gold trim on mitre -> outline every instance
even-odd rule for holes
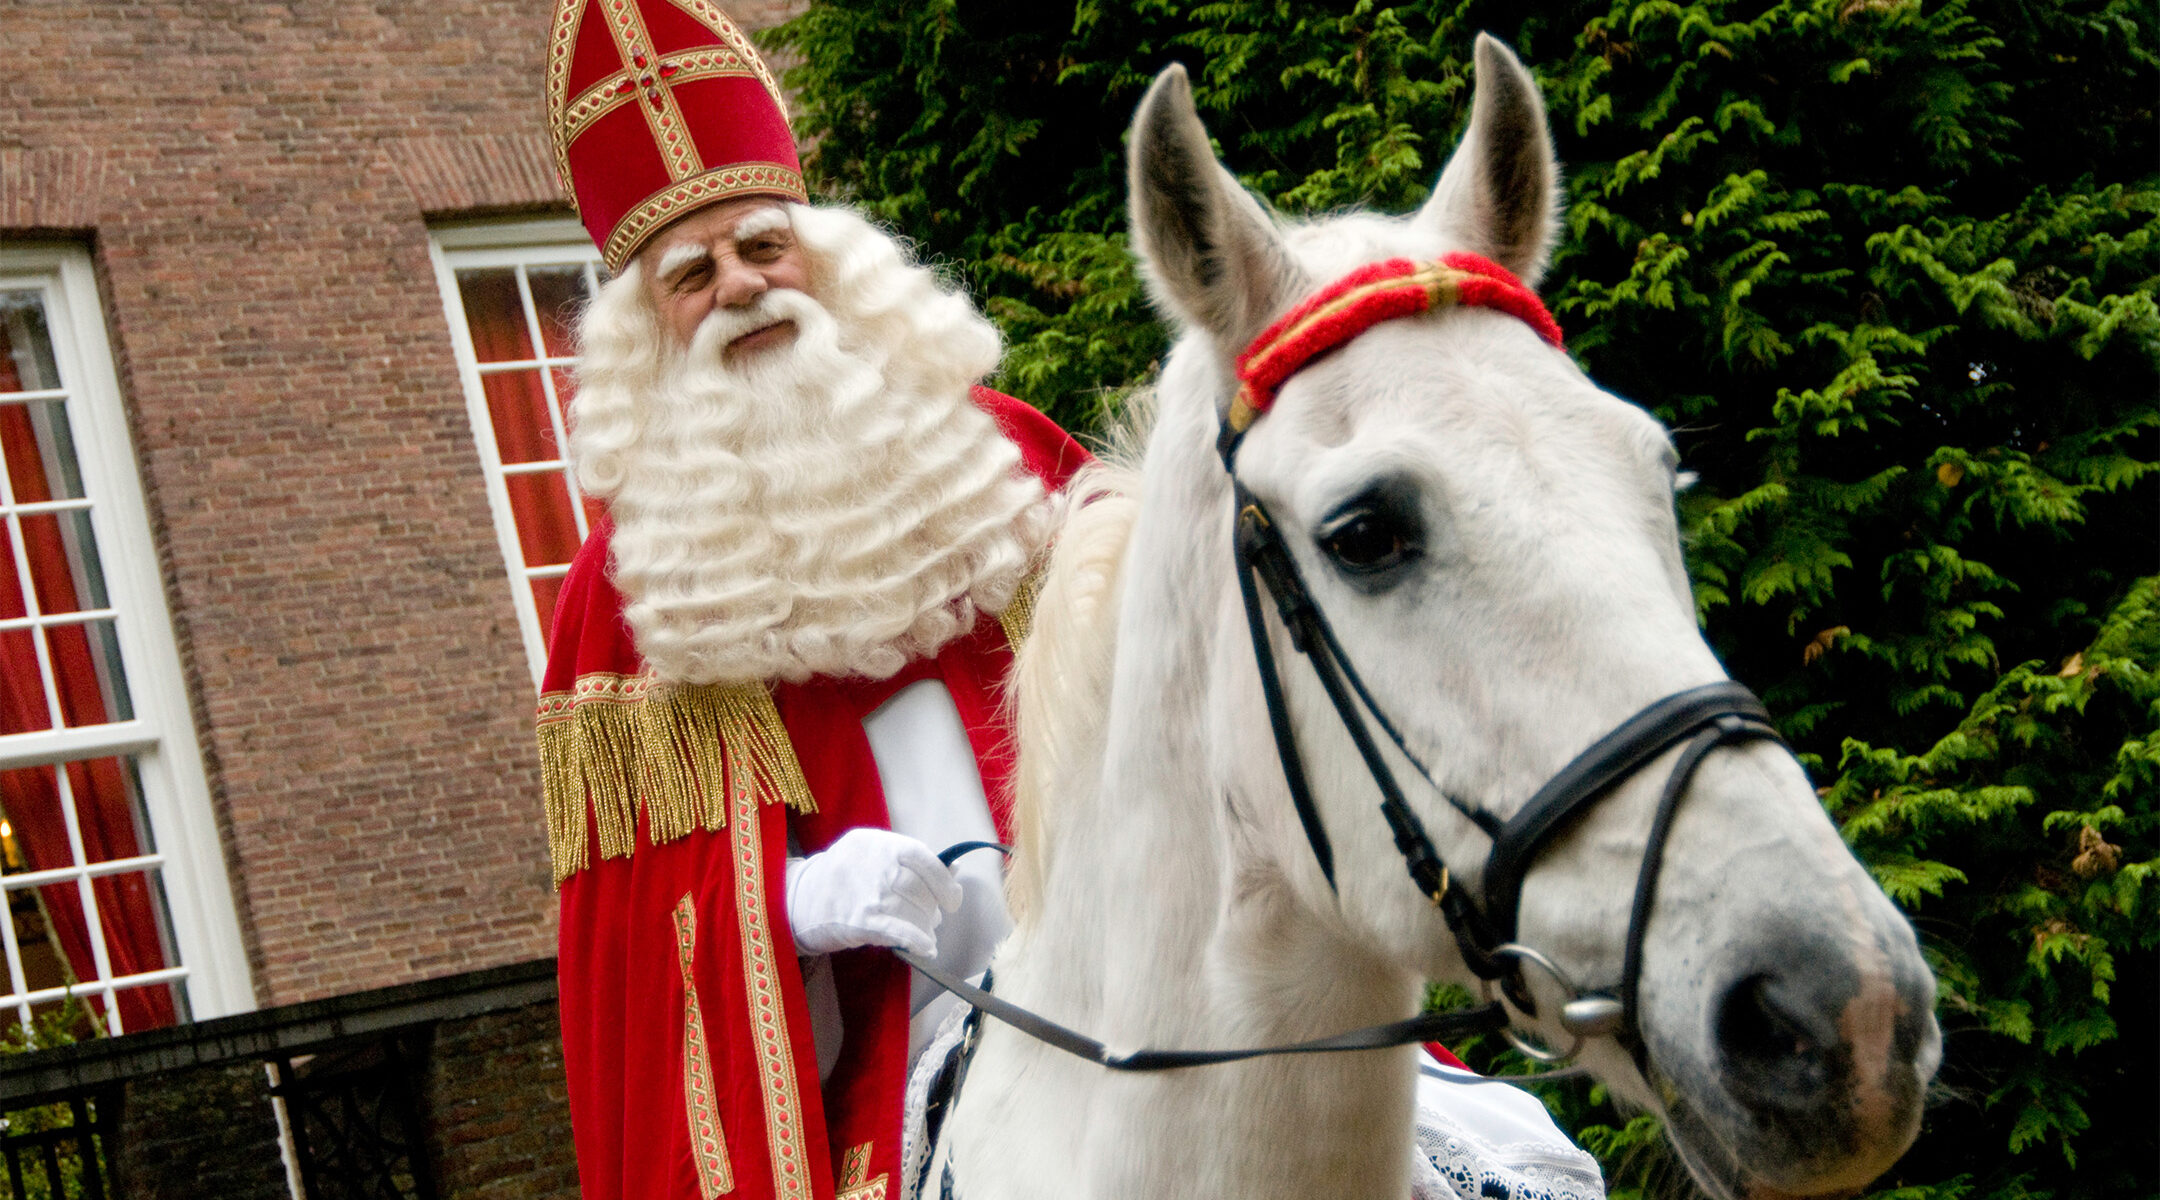
[[[620,273],[642,244],[672,218],[693,207],[702,207],[736,195],[783,193],[800,204],[808,199],[800,173],[780,164],[752,162],[719,167],[660,188],[617,221],[601,251],[609,270]]]
[[[574,197],[575,191],[568,163],[569,136],[565,132],[565,114],[570,105],[568,80],[575,50],[575,42],[581,16],[588,0],[557,0],[550,25],[546,87],[547,114],[559,183],[564,192]]]
[[[556,885],[590,865],[589,846],[596,831],[601,859],[628,857],[637,845],[638,815],[643,814],[651,844],[667,844],[700,829],[716,831],[727,826],[729,784],[744,788],[761,803],[785,803],[797,812],[814,813],[816,806],[768,690],[763,684],[697,686],[666,683],[650,676],[596,673],[580,677],[572,690],[546,693],[540,698],[536,727],[540,751],[553,877]]]
[[[771,72],[745,33],[715,4],[707,0],[668,0],[673,6],[696,19],[748,62],[773,101],[784,123],[793,124],[786,97],[777,79]]]

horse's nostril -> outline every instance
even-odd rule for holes
[[[1718,1011],[1716,1034],[1736,1094],[1754,1106],[1790,1110],[1806,1109],[1820,1102],[1835,1080],[1844,1057],[1826,1013],[1814,1011],[1804,988],[1794,988],[1776,976],[1761,973],[1741,980],[1727,993]]]

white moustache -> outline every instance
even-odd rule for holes
[[[749,304],[738,306],[716,306],[699,325],[685,353],[686,362],[694,368],[724,369],[723,356],[728,346],[741,338],[782,322],[793,322],[806,333],[814,320],[829,319],[814,299],[803,292],[787,289],[775,289],[762,294]]]

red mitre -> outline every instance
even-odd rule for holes
[[[582,219],[611,270],[619,272],[649,238],[677,217],[720,201],[759,194],[803,203],[806,195],[783,97],[775,79],[742,32],[711,0],[557,0],[549,41],[547,77],[548,114],[560,179],[572,190]]]

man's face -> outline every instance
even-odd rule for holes
[[[810,294],[808,261],[791,228],[785,207],[767,198],[748,197],[719,203],[678,220],[639,252],[651,301],[677,350],[688,347],[700,324],[717,308],[741,308],[753,304],[769,290],[784,288]],[[730,340],[723,354],[730,364],[793,340],[797,332],[794,322],[782,318]]]

